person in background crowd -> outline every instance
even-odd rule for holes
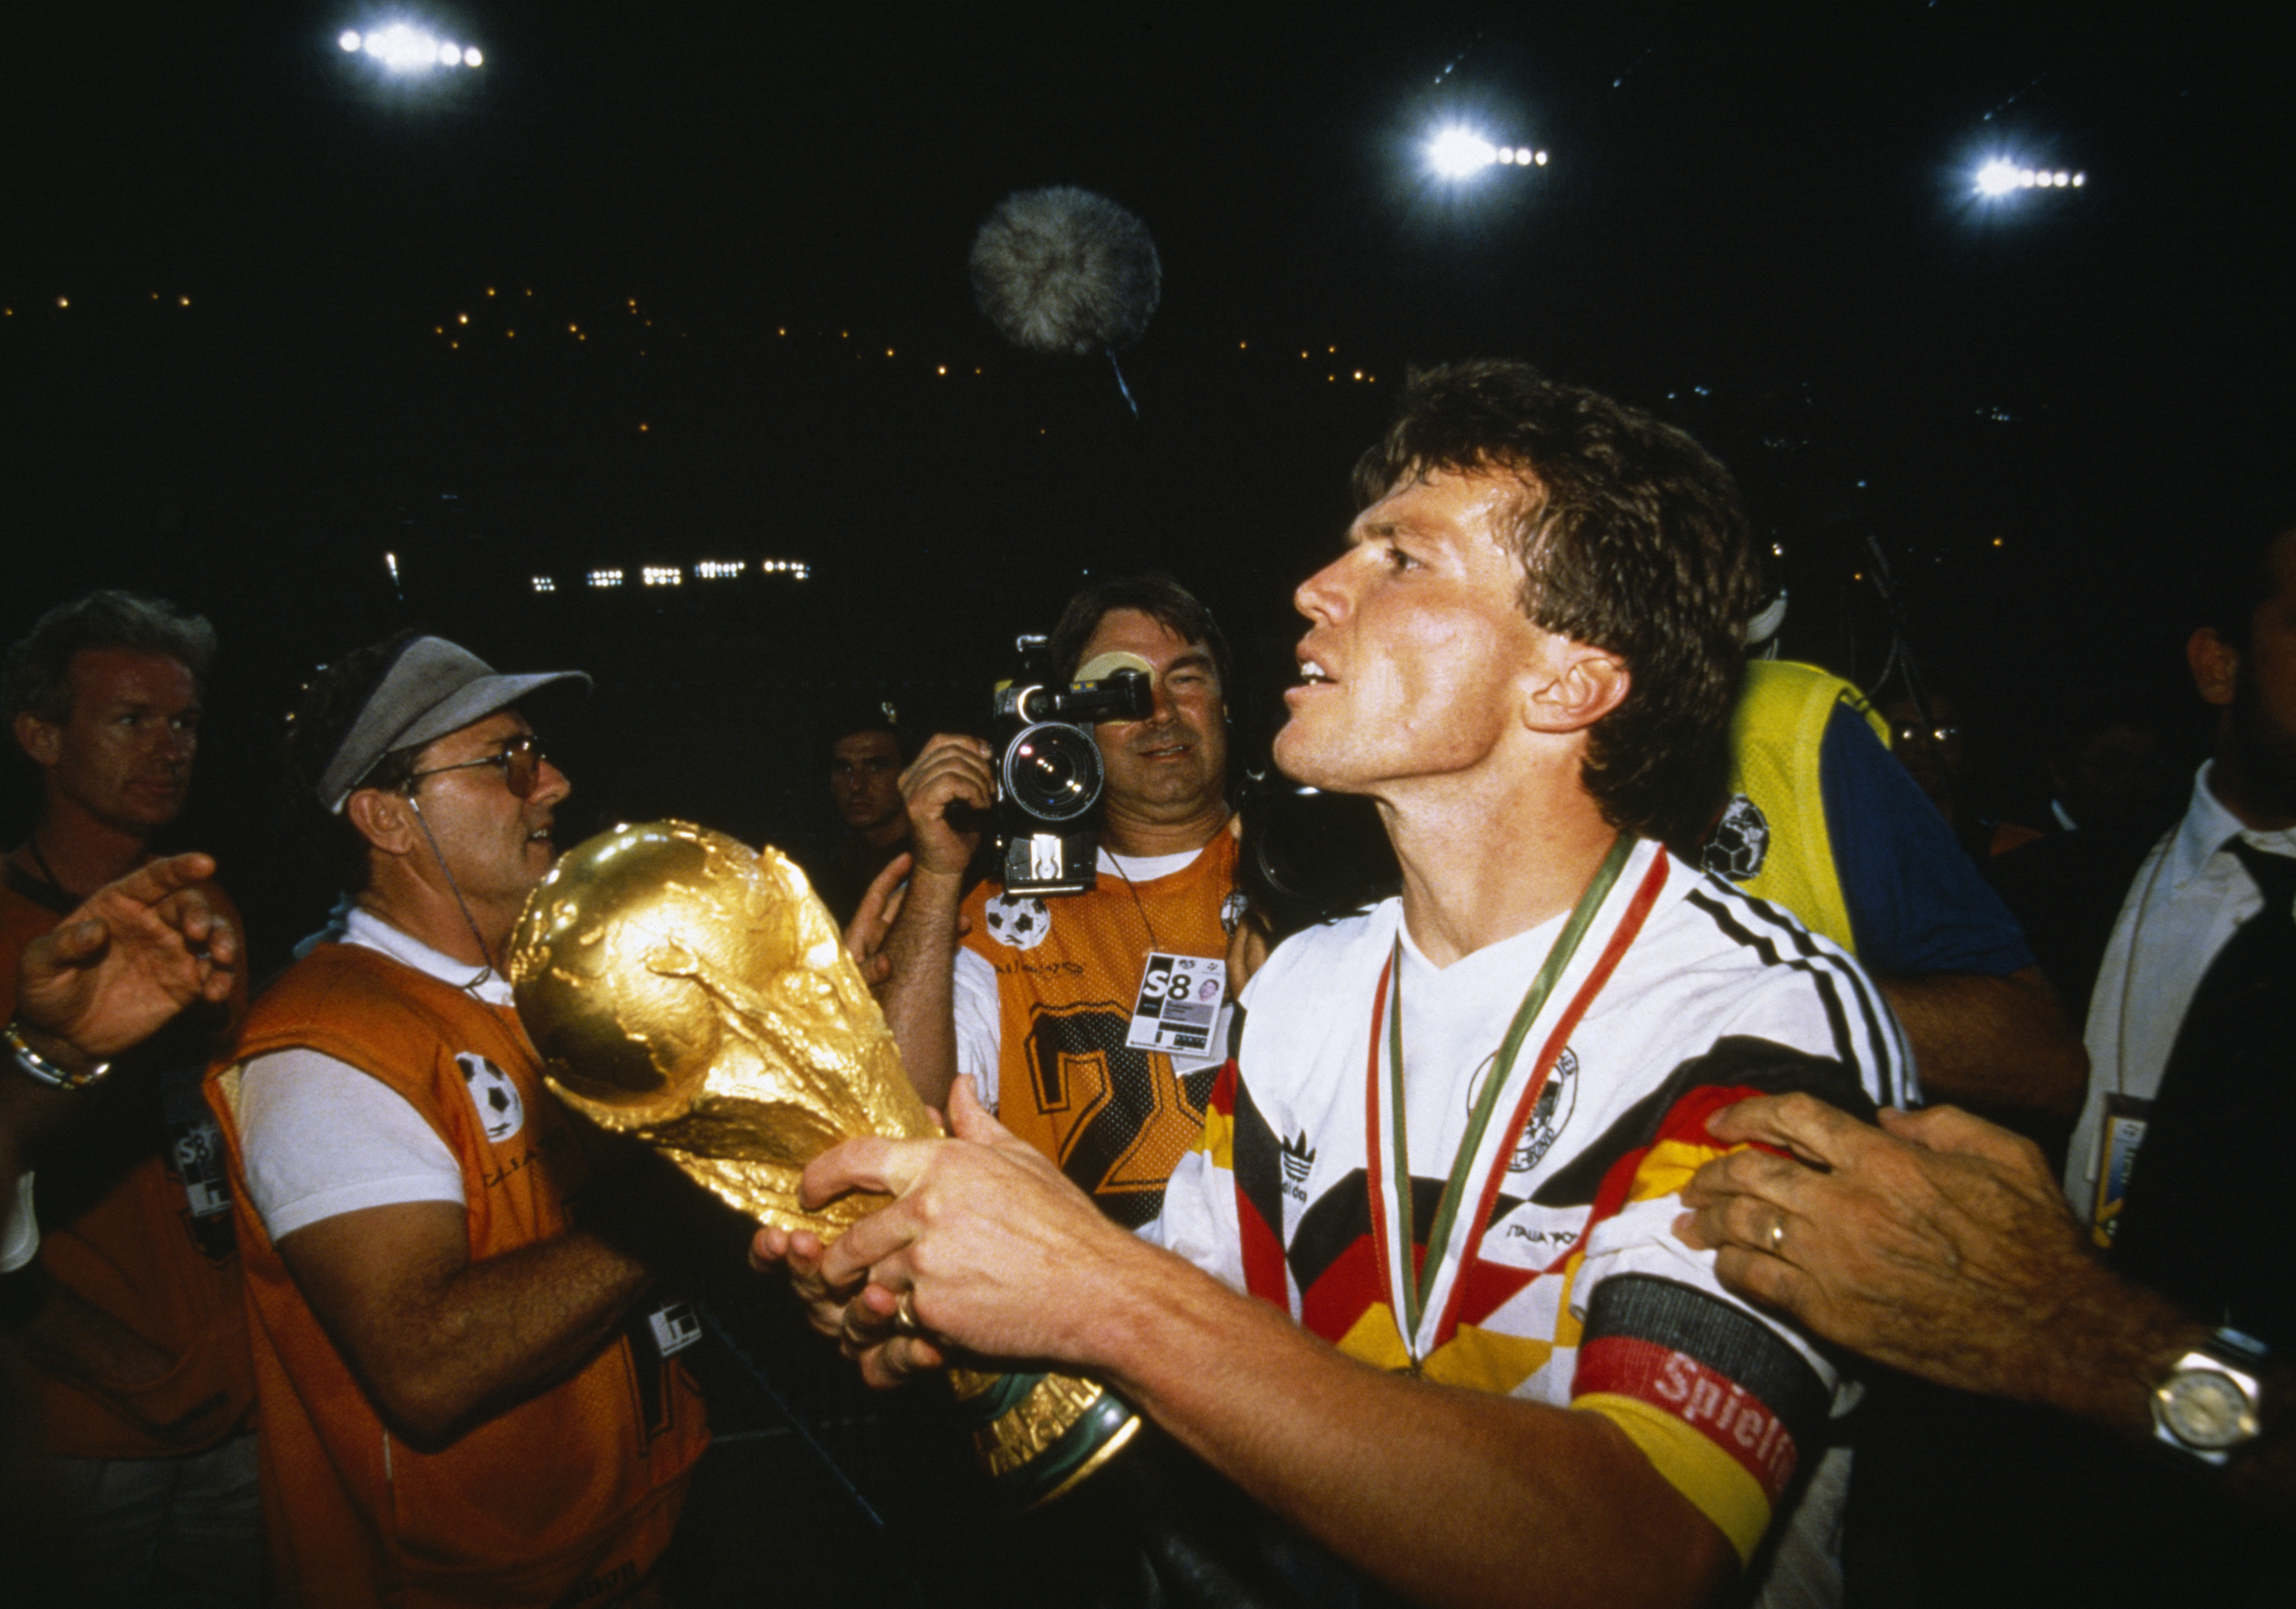
[[[2186,656],[2201,698],[2217,711],[2214,753],[2195,779],[2187,811],[2139,869],[2112,937],[2088,1014],[2091,1088],[2065,1172],[2067,1188],[2123,1272],[2276,1348],[2296,1345],[2296,1244],[2276,1232],[2277,1198],[2265,1170],[2240,1163],[2257,1137],[2296,1121],[2296,502],[2252,516],[2219,560]]]
[[[908,847],[911,829],[900,787],[900,775],[913,756],[886,706],[856,711],[837,725],[837,734],[828,746],[830,792],[843,828],[832,849],[813,858],[806,867],[815,890],[840,927],[853,918],[866,891],[881,871]]]
[[[30,1148],[44,1239],[38,1258],[4,1282],[8,1324],[40,1383],[37,1446],[81,1555],[80,1588],[87,1602],[251,1601],[261,1590],[263,1553],[245,1317],[219,1136],[198,1094],[208,1059],[227,1043],[247,998],[242,972],[229,998],[194,1006],[128,1055],[69,1124]],[[17,744],[39,772],[42,801],[32,830],[0,870],[0,1010],[10,1006],[17,956],[89,896],[149,861],[151,841],[177,817],[190,788],[215,635],[205,620],[139,595],[102,590],[48,612],[8,653],[4,694]],[[236,929],[236,910],[211,883],[201,897]]]
[[[2179,804],[2171,788],[2166,721],[2127,693],[2099,685],[2055,723],[2049,751],[2052,831],[2041,840],[1990,859],[1984,872],[2026,932],[2039,966],[2076,1022],[2085,1022],[2104,949],[2131,879],[2152,844],[2176,817]]]
[[[669,1538],[706,1432],[701,1404],[675,1353],[699,1333],[689,1309],[657,1293],[653,1261],[603,1234],[614,1205],[585,1136],[546,1090],[500,971],[504,946],[528,893],[551,867],[554,808],[570,792],[517,705],[549,683],[588,680],[578,672],[501,676],[457,644],[423,636],[355,652],[316,673],[291,721],[287,750],[301,809],[349,897],[338,935],[312,948],[258,1001],[235,1050],[211,1071],[208,1093],[227,1141],[253,1315],[264,1482],[275,1570],[283,1601],[320,1605],[605,1604],[639,1588]]]
[[[2008,909],[1956,843],[1945,822],[1881,743],[1889,729],[1853,685],[1811,666],[1759,658],[1751,662],[1732,721],[1730,798],[1700,847],[1700,865],[1757,897],[1784,905],[1808,926],[1851,951],[1875,977],[1911,1039],[1924,1095],[1969,1105],[2038,1133],[2065,1123],[2078,1103],[2086,1064],[2079,1038]]]
[[[1152,710],[1144,720],[1099,724],[1094,735],[1107,772],[1096,887],[1086,894],[1044,899],[1010,896],[985,882],[965,896],[964,874],[979,841],[978,825],[952,820],[951,810],[986,811],[996,795],[989,746],[968,736],[936,736],[904,780],[916,858],[906,902],[887,941],[893,969],[884,1004],[912,1080],[929,1104],[944,1104],[955,1077],[971,1079],[981,1100],[1128,1227],[1155,1218],[1168,1176],[1202,1130],[1210,1087],[1226,1052],[1226,952],[1242,906],[1236,893],[1237,831],[1227,797],[1229,651],[1211,612],[1171,578],[1152,574],[1102,582],[1070,599],[1050,642],[1055,676],[1066,680],[1103,653],[1131,652],[1152,667]],[[1143,1039],[1138,1006],[1160,980],[1186,979],[1203,1015],[1185,1045],[1170,1025]]]
[[[1724,1247],[1721,1272],[1753,1297],[1782,1304],[1826,1336],[1950,1390],[1910,1400],[1896,1415],[1904,1465],[1858,1495],[1882,1526],[1865,1582],[1886,1604],[2278,1602],[2296,1588],[2284,1520],[2296,1474],[2286,1413],[2296,1272],[2279,1220],[2276,1176],[2256,1151],[2296,1114],[2296,505],[2258,512],[2201,569],[2208,595],[2186,652],[2196,686],[2217,713],[2215,753],[2195,780],[2188,809],[2129,881],[2087,1013],[2091,1088],[2057,1192],[2041,1154],[1956,1112],[1887,1116],[1885,1135],[1784,1103],[1756,1103],[1713,1120],[1718,1135],[1779,1146],[1802,1161],[1743,1153],[1701,1174],[1687,1193],[1699,1243]],[[2103,829],[2085,825],[2057,841],[2070,844]]]
[[[154,860],[97,891],[23,948],[7,981],[16,1004],[7,1021],[7,1064],[0,1067],[0,1277],[28,1267],[40,1247],[31,1177],[20,1170],[27,1147],[88,1112],[90,1095],[114,1073],[113,1059],[142,1044],[189,1005],[226,1003],[237,988],[242,956],[240,931],[206,897],[214,861],[196,853]],[[31,1402],[11,1345],[0,1340],[0,1551],[8,1559],[11,1589],[26,1603],[84,1602],[90,1597],[87,1572],[75,1557],[55,1506],[62,1498],[32,1451]]]
[[[2039,837],[2038,830],[1995,817],[1985,811],[1979,798],[1979,778],[1962,700],[1932,685],[1918,699],[1910,691],[1886,701],[1882,710],[1890,728],[1891,751],[1953,830],[1964,850],[1979,863]]]

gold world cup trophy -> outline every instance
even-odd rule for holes
[[[798,1202],[800,1174],[821,1151],[854,1136],[928,1137],[939,1133],[903,1071],[892,1036],[833,923],[795,865],[771,847],[758,855],[730,837],[680,822],[623,825],[569,850],[533,892],[513,935],[507,967],[520,1015],[558,1097],[602,1126],[644,1140],[719,1197],[767,1224],[811,1230],[826,1242],[889,1198],[855,1193],[808,1212]],[[1070,1489],[1112,1457],[1138,1430],[1139,1418],[1116,1394],[1094,1382],[1051,1373],[991,1374],[952,1367],[949,1376],[991,1482],[1022,1505],[1044,1502]]]

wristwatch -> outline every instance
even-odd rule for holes
[[[74,1071],[48,1060],[26,1041],[18,1021],[11,1017],[0,1035],[15,1065],[34,1080],[56,1089],[70,1090],[83,1089],[104,1077],[111,1070],[110,1062],[100,1062],[86,1071]]]
[[[2214,1465],[2225,1465],[2232,1453],[2260,1434],[2259,1373],[2270,1355],[2265,1344],[2231,1328],[2220,1328],[2198,1349],[2184,1355],[2153,1392],[2152,1409],[2157,1440],[2185,1455]]]

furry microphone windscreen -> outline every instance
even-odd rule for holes
[[[1000,204],[982,226],[972,246],[969,268],[978,306],[1007,340],[1026,349],[1050,355],[1086,356],[1126,345],[1143,335],[1160,300],[1161,264],[1144,222],[1107,198],[1078,188],[1059,187],[1014,193]]]

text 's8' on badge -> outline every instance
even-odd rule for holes
[[[1225,960],[1221,958],[1152,952],[1147,958],[1130,1021],[1126,1044],[1128,1048],[1201,1056],[1210,1044],[1225,987]]]

